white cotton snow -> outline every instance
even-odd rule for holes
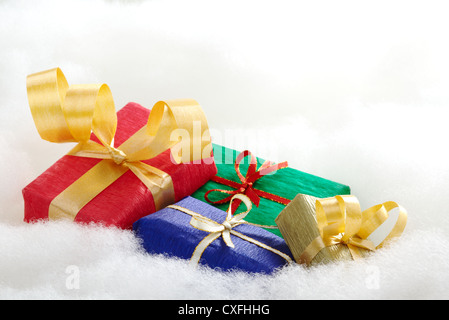
[[[446,202],[449,197],[449,152],[447,147],[449,106],[449,47],[445,41],[448,24],[443,1],[421,4],[404,1],[381,1],[371,4],[349,1],[312,3],[305,1],[229,1],[223,3],[201,0],[104,1],[4,0],[0,5],[0,299],[357,299],[449,299],[449,213]],[[29,111],[25,83],[28,74],[60,66],[70,83],[106,83],[111,87],[117,110],[131,100],[149,107],[161,99],[194,98],[204,107],[215,143],[240,150],[249,149],[260,157],[276,161],[288,161],[291,167],[349,185],[364,209],[391,199],[408,209],[409,220],[404,235],[363,261],[337,263],[308,269],[297,265],[286,268],[271,276],[236,273],[222,273],[205,268],[191,269],[186,261],[145,254],[131,231],[61,222],[30,224],[23,223],[22,189],[72,147],[67,144],[53,144],[40,139]]]

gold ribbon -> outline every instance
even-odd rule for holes
[[[361,257],[359,248],[373,251],[382,246],[387,240],[400,236],[405,228],[407,221],[407,214],[405,209],[396,203],[391,201],[374,206],[362,212],[358,201],[356,197],[351,195],[341,195],[329,198],[316,200],[316,216],[320,235],[312,241],[299,258],[299,263],[305,263],[309,265],[313,259],[323,248],[337,244],[342,244],[347,246],[354,260]],[[376,247],[371,240],[367,239],[371,234],[387,220],[389,216],[389,212],[395,208],[399,208],[399,213],[398,218],[392,230],[382,242]]]
[[[116,149],[113,145],[117,124],[117,117],[111,91],[106,84],[69,85],[60,68],[56,68],[27,76],[27,91],[30,108],[37,129],[42,139],[52,142],[75,142],[79,143],[67,154],[75,156],[103,159],[50,202],[49,219],[65,218],[74,219],[81,208],[127,171],[131,170],[145,185],[153,195],[156,211],[175,201],[173,182],[169,174],[142,162],[155,157],[168,149],[175,164],[192,162],[211,157],[212,147],[206,118],[198,103],[193,100],[173,100],[157,102],[151,111],[147,124]],[[92,132],[101,143],[90,140]]]
[[[250,223],[243,220],[252,209],[252,204],[250,199],[246,195],[240,194],[235,194],[231,200],[225,221],[221,224],[186,208],[176,205],[169,205],[169,207],[193,216],[189,224],[195,228],[209,233],[196,247],[190,261],[190,264],[196,266],[200,260],[203,253],[208,246],[214,241],[220,237],[222,237],[226,245],[233,248],[235,247],[230,236],[231,234],[256,245],[262,248],[270,251],[282,257],[289,263],[293,262],[291,258],[286,254],[254,239],[232,229],[235,227],[242,224],[247,224],[262,227],[268,227],[266,226]],[[233,216],[231,208],[232,206],[232,202],[236,199],[241,200],[246,206],[247,210],[237,215]]]

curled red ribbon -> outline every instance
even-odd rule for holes
[[[284,162],[276,164],[270,161],[265,161],[257,170],[257,159],[250,151],[246,150],[237,155],[234,166],[241,183],[240,183],[217,176],[212,177],[211,180],[233,188],[236,190],[212,189],[206,192],[205,197],[206,201],[213,204],[222,204],[230,201],[235,194],[244,194],[258,207],[260,202],[260,197],[286,205],[291,202],[291,200],[254,188],[254,183],[263,176],[284,168],[288,167],[288,162]],[[243,159],[249,156],[250,158],[250,163],[245,177],[240,171],[240,165]],[[210,200],[208,195],[212,192],[220,192],[230,195],[220,200],[214,201]],[[241,202],[236,199],[232,204],[232,212],[235,212]]]

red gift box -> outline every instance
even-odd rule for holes
[[[131,228],[133,223],[142,217],[156,211],[153,195],[132,171],[128,170],[88,203],[77,213],[74,221],[85,223],[100,223],[107,226],[115,226],[126,229]],[[101,161],[102,159],[65,155],[36,179],[23,189],[23,194],[25,205],[24,221],[29,222],[40,220],[48,220],[49,207],[52,200],[89,170]],[[204,159],[199,162],[175,164],[170,157],[170,149],[166,151],[151,159],[141,161],[165,172],[170,175],[173,181],[175,201],[178,201],[191,194],[218,172],[213,159]],[[146,124],[151,111],[135,103],[130,103],[117,112],[117,130],[114,140],[114,144],[116,148]],[[97,141],[96,137],[92,135],[92,140]]]

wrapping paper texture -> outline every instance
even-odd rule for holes
[[[115,181],[80,210],[75,218],[76,222],[88,223],[92,222],[115,226],[126,229],[132,228],[132,223],[151,212],[155,211],[153,196],[143,183],[129,170]],[[102,160],[98,159],[65,155],[27,186],[23,190],[25,208],[24,221],[30,222],[42,219],[47,221],[49,205],[54,198],[95,165]],[[173,164],[170,158],[170,150],[167,150],[153,159],[141,161],[168,173],[173,180],[176,201],[189,195],[206,182],[216,173],[216,165],[210,161],[203,161],[199,164]],[[137,131],[147,123],[150,111],[136,103],[130,103],[117,112],[118,123],[114,143],[115,147],[119,146]],[[92,140],[97,141],[96,137],[92,135]]]
[[[191,216],[172,208],[166,208],[140,219],[134,223],[133,228],[137,236],[142,240],[142,244],[146,251],[152,254],[164,254],[185,259],[190,259],[196,247],[208,233],[197,229],[190,225]],[[203,253],[200,264],[225,271],[234,270],[241,270],[253,273],[265,273],[270,274],[287,263],[285,259],[274,253],[233,235],[230,236],[236,248],[228,247],[221,237],[212,242]],[[284,253],[291,256],[290,250],[283,239],[259,227],[242,224],[233,229]],[[208,204],[191,197],[186,197],[176,205],[189,209],[222,224],[226,217],[227,213]]]
[[[288,167],[279,170],[269,175],[264,176],[254,183],[254,188],[262,190],[292,200],[299,193],[311,195],[317,197],[324,198],[339,195],[350,194],[350,189],[348,186],[297,170],[293,168]],[[215,144],[213,144],[214,157],[217,168],[217,175],[224,178],[240,183],[234,167],[235,160],[240,152],[232,149]],[[260,198],[260,203],[258,207],[254,205],[252,210],[246,218],[248,222],[265,225],[275,225],[275,219],[278,215],[285,207],[284,205],[264,198]],[[235,190],[235,189],[213,181],[209,181],[192,194],[193,197],[206,202],[205,195],[207,191],[214,189]],[[249,158],[245,158],[240,167],[241,172],[245,177],[249,164]],[[217,192],[209,193],[209,198],[213,201],[221,199],[226,195]],[[222,210],[227,210],[228,203],[223,204],[212,204]],[[274,229],[266,229],[281,237],[284,237],[278,230]],[[257,169],[261,166],[265,160],[257,157]],[[237,212],[241,212],[243,206],[241,206]]]
[[[315,205],[317,198],[299,193],[285,208],[276,219],[276,223],[283,235],[285,240],[289,247],[296,261],[299,262],[301,255],[311,242],[320,235],[318,228],[316,216],[316,209]],[[322,249],[315,257],[312,261],[311,265],[316,265],[322,263],[327,263],[335,261],[352,260],[351,254],[347,246],[342,244],[336,244]],[[359,248],[361,256],[366,256],[370,254],[370,251]]]

